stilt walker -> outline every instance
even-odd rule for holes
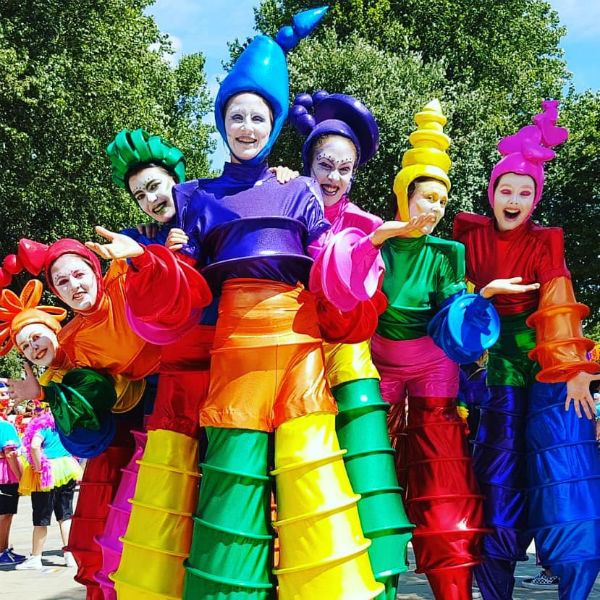
[[[226,164],[222,176],[176,185],[174,194],[181,231],[172,230],[169,238],[186,239],[186,249],[220,301],[212,354],[208,397],[200,412],[200,424],[206,427],[208,441],[190,556],[187,562],[183,597],[196,598],[272,598],[276,592],[270,564],[273,555],[270,526],[269,434],[274,431],[274,463],[280,547],[280,561],[276,571],[280,598],[375,598],[385,589],[373,579],[367,550],[371,542],[363,537],[356,505],[359,498],[351,489],[335,430],[335,405],[324,380],[322,346],[314,297],[306,289],[313,260],[329,248],[323,235],[330,225],[324,220],[320,194],[310,179],[298,178],[281,187],[264,162],[286,119],[288,103],[288,79],[284,53],[312,30],[325,12],[319,8],[295,15],[293,27],[282,28],[276,40],[260,35],[247,47],[221,85],[216,101],[215,122],[231,150],[232,162]],[[158,287],[169,267],[127,237],[108,232],[106,250],[131,259],[131,282],[146,271]],[[365,288],[365,279],[378,255],[376,250],[363,256],[354,274],[357,288]],[[174,309],[186,313],[193,304],[183,293]],[[139,310],[147,316],[155,307],[150,296],[148,305],[132,307],[133,320]],[[167,325],[172,314],[159,314],[153,326]],[[335,294],[328,300],[336,305]]]
[[[442,130],[446,119],[437,100],[431,102],[415,116],[418,128],[410,137],[411,148],[403,157],[403,168],[395,179],[394,189],[398,202],[398,219],[404,222],[423,214],[429,214],[432,220],[406,237],[394,237],[385,242],[381,251],[386,267],[382,288],[388,300],[388,309],[380,316],[377,331],[372,341],[373,360],[380,373],[382,398],[392,404],[390,423],[396,427],[389,432],[393,440],[406,440],[398,445],[398,476],[401,484],[406,481],[407,517],[417,526],[412,537],[418,571],[426,574],[437,600],[463,600],[471,598],[471,568],[481,560],[480,547],[483,531],[482,499],[475,478],[466,439],[465,423],[457,415],[458,362],[470,362],[479,356],[485,347],[494,341],[494,326],[498,318],[488,300],[465,292],[464,271],[464,253],[462,245],[429,235],[444,213],[450,182],[447,175],[451,162],[445,151],[451,142]],[[408,403],[408,417],[403,413]]]
[[[380,598],[395,599],[399,573],[408,570],[406,553],[402,551],[411,537],[413,526],[407,519],[394,467],[394,451],[389,442],[386,416],[389,405],[382,400],[379,388],[379,375],[371,360],[369,343],[365,341],[352,344],[324,343],[326,376],[338,408],[336,427],[353,491],[361,495],[358,508],[365,536],[370,539],[369,556],[375,578],[386,586]],[[367,163],[376,152],[379,141],[378,127],[368,108],[357,99],[343,94],[329,94],[321,90],[313,95],[298,94],[291,111],[290,122],[307,138],[302,148],[304,174],[315,178],[322,188],[326,216],[332,226],[330,234],[341,238],[346,235],[348,255],[361,245],[379,246],[385,240],[381,219],[364,211],[349,201],[348,194],[357,168]],[[353,335],[360,340],[365,319],[356,318],[352,320]],[[325,313],[321,327],[335,326],[334,320],[328,321]],[[383,295],[378,292],[381,297],[381,312],[385,305]],[[322,287],[317,281],[314,287],[311,281],[311,289]],[[398,231],[390,229],[389,238]],[[345,297],[353,299],[349,289]]]
[[[534,117],[533,124],[502,140],[497,147],[503,156],[493,169],[487,194],[494,213],[494,218],[462,213],[455,218],[454,237],[466,245],[467,276],[479,290],[489,278],[521,278],[524,284],[537,284],[535,289],[519,296],[498,295],[494,301],[501,318],[500,340],[490,349],[487,378],[489,396],[481,406],[481,419],[474,452],[476,473],[485,496],[485,521],[494,531],[484,539],[484,562],[476,568],[476,577],[485,600],[509,600],[513,594],[515,561],[526,560],[527,543],[534,537],[540,561],[559,577],[560,600],[583,600],[588,597],[600,568],[600,463],[592,415],[596,412],[588,387],[600,367],[585,357],[594,344],[582,335],[581,321],[588,313],[587,307],[576,302],[569,272],[565,264],[562,229],[541,227],[531,221],[530,217],[542,194],[544,179],[544,162],[554,158],[553,147],[567,140],[568,130],[556,126],[558,101],[542,102],[543,112]]]

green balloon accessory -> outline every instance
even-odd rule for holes
[[[132,131],[125,129],[118,133],[114,140],[107,147],[107,153],[111,161],[113,181],[121,188],[125,188],[125,179],[128,172],[139,164],[148,163],[157,163],[174,172],[180,184],[185,181],[185,157],[181,151],[160,136],[153,136],[141,128]]]

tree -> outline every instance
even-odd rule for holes
[[[200,121],[209,108],[203,56],[199,54],[187,56],[173,69],[164,57],[172,51],[167,37],[160,34],[152,18],[142,13],[151,0],[23,0],[0,0],[0,154],[0,186],[3,203],[3,233],[0,243],[2,256],[14,251],[17,240],[24,236],[48,243],[66,235],[87,240],[97,222],[116,229],[138,222],[142,215],[133,202],[112,183],[105,148],[120,129],[143,127],[153,133],[161,133],[185,152],[190,176],[205,176],[208,172],[209,128]]]
[[[539,97],[558,97],[568,76],[559,43],[566,30],[560,26],[558,14],[544,0],[505,0],[491,6],[487,0],[432,0],[425,2],[418,0],[338,0],[331,3],[324,23],[335,30],[341,42],[356,34],[384,52],[400,54],[410,51],[419,52],[425,64],[443,60],[447,77],[454,82],[465,82],[471,85],[483,85],[488,93],[496,95],[495,102],[502,100],[525,111],[528,102],[536,104]],[[264,0],[254,12],[258,30],[273,35],[281,25],[288,24],[295,13],[306,8],[323,4],[318,0]],[[311,40],[318,40],[325,35],[324,28],[318,28],[312,35]]]

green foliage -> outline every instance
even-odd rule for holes
[[[23,359],[13,348],[7,355],[0,357],[0,377],[15,379],[21,379],[23,371]]]
[[[443,60],[448,79],[485,85],[488,92],[498,93],[509,92],[512,97],[508,101],[518,107],[527,98],[532,88],[536,88],[539,96],[557,96],[568,74],[558,44],[565,31],[559,24],[558,14],[544,0],[505,0],[491,6],[488,0],[360,0],[336,0],[332,2],[323,23],[334,28],[341,41],[357,35],[386,52],[400,54],[408,50],[419,52],[425,63]],[[272,35],[283,25],[288,24],[295,13],[305,8],[322,5],[319,0],[264,0],[255,11],[257,28]],[[325,35],[323,28],[318,28],[311,36],[315,40]]]
[[[19,237],[30,237],[47,243],[64,236],[88,239],[95,223],[118,229],[137,222],[144,217],[131,200],[112,183],[105,148],[120,129],[143,127],[153,133],[160,133],[182,149],[187,156],[189,176],[205,176],[208,172],[207,152],[210,147],[207,128],[200,120],[209,109],[203,58],[200,54],[185,57],[174,69],[165,58],[172,50],[166,36],[160,34],[152,18],[141,13],[151,2],[147,0],[29,0],[22,2],[0,0],[0,148],[0,186],[3,198],[3,233],[0,243],[1,256],[13,251]]]
[[[600,227],[600,124],[600,92],[577,94],[571,91],[565,99],[560,116],[560,123],[569,129],[570,135],[566,143],[556,149],[556,159],[549,164],[546,170],[546,185],[538,213],[543,217],[543,223],[562,227],[565,234],[567,264],[572,273],[577,299],[589,305],[591,310],[588,324],[596,339],[600,341]]]

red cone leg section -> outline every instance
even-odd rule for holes
[[[447,600],[467,600],[472,598],[472,578],[471,567],[457,567],[427,572],[427,577],[435,598]]]
[[[127,463],[133,452],[133,447],[109,446],[104,453],[87,461],[80,487],[78,500],[70,531],[68,549],[73,555],[79,568],[74,579],[87,587],[87,600],[101,600],[103,596],[100,586],[93,575],[102,568],[102,550],[94,540],[96,536],[102,535],[110,504],[117,489],[121,476],[121,470]]]
[[[417,526],[412,536],[418,571],[426,573],[435,596],[437,600],[471,599],[471,567],[481,561],[481,540],[486,531],[483,527],[482,497],[479,493],[468,450],[465,426],[458,416],[454,399],[448,398],[410,397],[406,433],[407,495],[407,511],[410,521]]]

